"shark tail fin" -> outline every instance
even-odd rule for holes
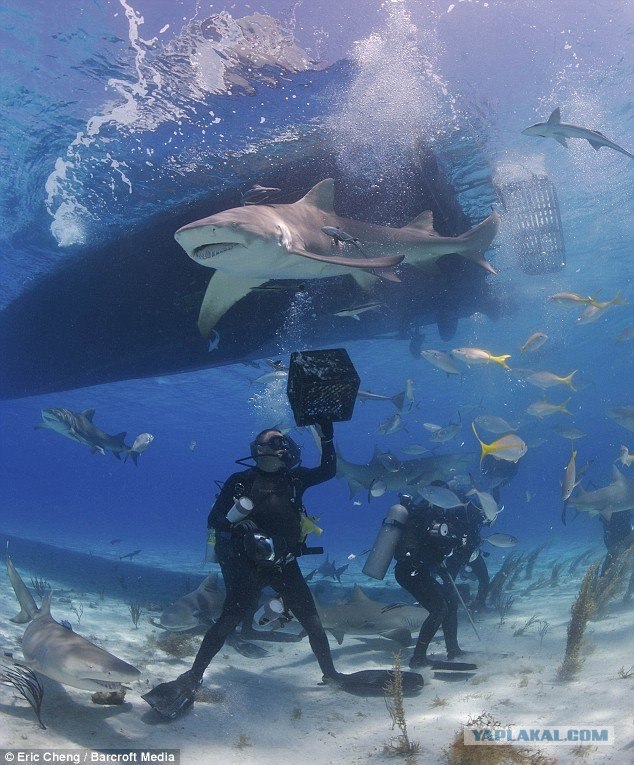
[[[400,411],[402,411],[404,403],[405,391],[401,391],[401,392],[391,397],[391,400],[395,407]]]
[[[479,224],[456,238],[456,242],[460,245],[457,251],[464,257],[479,265],[486,270],[493,274],[497,273],[493,267],[485,258],[483,253],[487,250],[497,233],[499,226],[500,219],[497,212],[494,212]]]

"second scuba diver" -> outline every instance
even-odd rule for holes
[[[394,554],[397,563],[394,572],[397,582],[417,600],[429,613],[422,625],[414,652],[409,664],[412,669],[435,664],[427,655],[428,646],[441,625],[449,662],[464,654],[459,646],[457,635],[458,621],[457,617],[458,597],[454,588],[456,575],[478,548],[481,541],[479,531],[483,520],[479,509],[471,503],[449,510],[444,510],[424,500],[417,505],[409,504],[407,518]],[[434,481],[432,485],[447,487],[443,481]]]

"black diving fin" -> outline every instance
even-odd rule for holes
[[[472,671],[477,670],[477,665],[473,663],[450,661],[431,660],[427,666],[434,670],[453,671],[459,672]]]
[[[150,706],[162,716],[169,719],[174,719],[193,705],[195,698],[196,690],[200,687],[201,681],[197,681],[189,672],[185,672],[175,680],[162,683],[141,696]]]
[[[394,672],[390,670],[371,669],[345,674],[339,673],[335,679],[324,678],[324,683],[334,685],[339,688],[354,695],[365,696],[385,696],[386,686],[393,680]],[[401,671],[403,696],[413,696],[418,694],[424,686],[424,679],[419,673],[408,671]]]

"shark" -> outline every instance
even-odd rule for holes
[[[355,585],[349,603],[327,606],[316,605],[323,625],[335,638],[338,644],[342,643],[345,634],[358,635],[380,635],[395,640],[405,646],[411,644],[411,632],[418,632],[428,613],[422,606],[402,604],[403,603],[387,604],[373,600],[366,595],[359,586]]]
[[[612,149],[634,159],[634,154],[627,151],[606,137],[601,132],[581,127],[571,123],[562,122],[560,108],[556,107],[553,111],[546,122],[539,122],[522,130],[525,135],[548,138],[552,138],[568,149],[567,139],[573,138],[586,139],[596,151],[604,147]]]
[[[584,512],[591,516],[601,515],[608,522],[614,513],[634,509],[634,479],[628,480],[614,465],[612,469],[613,481],[609,485],[587,493],[581,486],[577,487],[573,495],[567,500],[567,504],[574,507],[578,512]]]
[[[183,226],[176,231],[175,238],[191,259],[202,265],[215,269],[203,299],[198,318],[198,328],[203,337],[208,338],[221,317],[250,291],[269,281],[290,279],[303,281],[350,274],[364,290],[369,291],[381,277],[399,281],[392,268],[402,262],[428,269],[443,255],[457,253],[477,263],[490,272],[496,273],[483,255],[498,231],[499,217],[495,212],[475,227],[456,237],[443,237],[434,230],[432,212],[426,211],[401,228],[380,226],[338,216],[334,209],[334,180],[330,178],[318,183],[296,203],[263,205],[232,208]],[[331,235],[324,232],[324,228],[339,228],[363,244],[363,254],[341,255]]]
[[[455,474],[467,472],[474,462],[474,456],[470,454],[451,454],[422,457],[400,461],[397,471],[389,470],[381,458],[382,453],[376,446],[369,464],[360,464],[349,462],[338,451],[337,456],[337,477],[345,479],[348,483],[351,498],[361,491],[367,491],[376,480],[385,482],[386,491],[404,491],[414,494],[435,480],[446,480]]]
[[[623,427],[631,431],[634,431],[634,406],[628,406],[616,407],[606,411],[606,415]]]
[[[51,593],[47,597],[39,609],[7,553],[6,560],[7,572],[20,606],[20,613],[11,620],[19,624],[29,622],[22,639],[23,663],[31,669],[63,684],[76,688],[95,692],[120,691],[123,683],[131,682],[139,679],[140,671],[135,667],[94,644],[56,621],[50,613]]]
[[[92,408],[77,413],[65,408],[48,408],[41,411],[43,422],[35,425],[35,429],[48,429],[53,431],[87,446],[92,453],[104,454],[109,450],[117,459],[121,459],[120,453],[132,454],[136,465],[137,452],[125,444],[126,432],[110,435],[93,424],[93,418],[96,410]]]
[[[207,576],[195,590],[187,594],[168,606],[161,614],[160,619],[155,625],[172,632],[182,632],[192,630],[202,625],[207,626],[220,615],[225,597],[225,592],[218,587],[218,572],[213,572]]]

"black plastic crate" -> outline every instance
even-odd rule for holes
[[[334,422],[351,420],[357,393],[360,385],[360,379],[345,349],[326,349],[298,351],[291,353],[287,391],[289,400],[297,426],[303,426],[313,424],[324,417]]]

